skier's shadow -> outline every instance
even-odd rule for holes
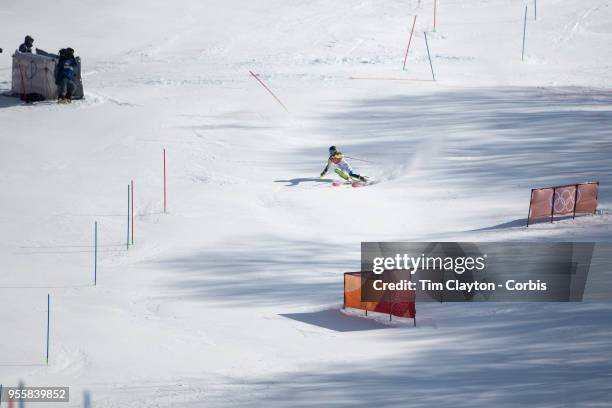
[[[327,179],[316,177],[311,177],[309,178],[295,178],[287,180],[276,180],[273,182],[280,183],[290,183],[285,186],[295,186],[300,184],[304,182],[311,182],[326,183],[330,183],[334,181],[331,179]]]

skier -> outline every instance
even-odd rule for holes
[[[75,69],[77,66],[77,62],[74,56],[74,50],[71,48],[61,49],[59,55],[59,61],[56,70],[56,83],[59,88],[59,94],[58,103],[70,103],[73,94],[76,88],[74,81],[75,75]]]
[[[329,156],[327,164],[325,168],[321,174],[321,178],[327,173],[331,166],[335,167],[334,172],[347,181],[349,181],[352,179],[356,179],[363,182],[367,182],[369,180],[367,178],[358,174],[354,173],[352,168],[348,162],[344,159],[344,155],[337,150],[336,146],[331,146],[329,149]]]

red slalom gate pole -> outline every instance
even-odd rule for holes
[[[132,179],[131,181],[131,213],[132,211],[131,218],[131,224],[132,228],[131,233],[131,240],[132,246],[134,243],[134,183]]]
[[[26,101],[26,95],[27,95],[26,91],[24,74],[22,65],[20,63],[19,65],[20,75],[21,79],[22,89],[22,100]]]
[[[435,33],[436,29],[436,20],[437,4],[437,0],[434,0],[433,20],[433,30]]]
[[[131,188],[130,184],[128,184],[127,189],[128,194],[127,196],[128,200],[127,213],[127,224],[126,245],[126,250],[129,250],[130,238],[130,202],[131,204],[130,193]]]
[[[258,76],[251,71],[248,72],[267,90],[276,100],[284,109],[288,114],[289,112],[289,110],[287,108],[277,96],[262,82]]]
[[[414,16],[413,24],[411,30],[407,47],[403,64],[403,68],[401,69],[405,70],[405,68],[409,51],[410,45],[411,45],[411,41],[413,36],[413,32],[414,30],[417,17],[417,15]]]
[[[164,213],[166,213],[167,203],[167,195],[166,190],[167,192],[166,181],[166,150],[164,147],[163,152],[163,174],[164,194]]]

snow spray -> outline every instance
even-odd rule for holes
[[[428,44],[427,34],[425,31],[424,33],[426,45],[429,61],[430,66],[432,74],[432,77],[435,82],[435,79],[436,81],[430,53],[430,52]]]
[[[403,68],[401,69],[405,70],[405,68],[409,51],[410,45],[411,45],[411,41],[413,36],[413,32],[414,30],[417,17],[417,15],[415,15],[413,20],[413,24],[411,30],[407,47],[403,64]]]
[[[264,84],[258,76],[251,71],[248,72],[267,90],[276,100],[284,109],[288,114],[289,112],[289,110],[287,108],[275,94]]]

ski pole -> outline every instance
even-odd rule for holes
[[[350,159],[359,161],[372,164],[377,164],[374,162],[358,158],[345,155],[345,157]]]

